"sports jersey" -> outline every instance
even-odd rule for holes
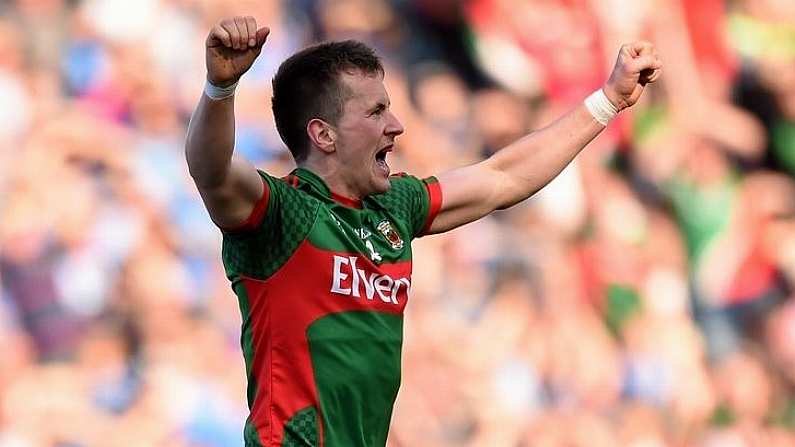
[[[411,285],[412,256],[410,242],[428,229],[441,205],[441,190],[434,177],[422,180],[408,175],[390,176],[391,190],[356,201],[334,195],[321,178],[308,170],[300,168],[281,180],[260,172],[266,190],[247,221],[239,228],[223,231],[223,262],[242,311],[242,342],[248,382],[247,398],[250,412],[244,430],[245,446],[318,446],[333,447],[384,446],[400,381],[403,315]]]

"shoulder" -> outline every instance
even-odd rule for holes
[[[300,180],[295,174],[289,174],[282,177],[277,177],[269,174],[261,170],[257,170],[265,183],[271,191],[271,193],[276,195],[281,201],[291,203],[289,204],[311,203],[315,202],[314,198],[300,188]]]
[[[293,221],[307,219],[316,209],[318,204],[316,199],[299,188],[298,178],[292,174],[282,177],[277,177],[258,169],[258,173],[262,179],[265,189],[262,198],[255,209],[243,225],[233,228],[222,229],[225,235],[235,236],[248,234],[261,231],[264,227],[272,231],[274,227],[285,224],[290,225]]]
[[[390,188],[386,192],[379,194],[370,196],[369,199],[381,206],[389,208],[404,205],[409,201],[416,200],[417,195],[421,194],[424,188],[420,179],[414,176],[404,173],[400,173],[389,176]]]
[[[427,188],[425,186],[426,181],[408,173],[400,172],[401,173],[394,174],[390,176],[390,189],[383,194],[378,195],[381,197],[392,197],[396,195],[405,194],[411,192],[420,192]]]
[[[429,199],[435,194],[435,190],[438,189],[438,180],[434,177],[421,178],[405,173],[399,173],[394,175],[390,176],[390,189],[385,193],[373,196],[375,199],[385,203],[391,203],[396,202],[401,203],[410,200],[420,200],[424,201]]]
[[[403,173],[399,173],[390,177],[390,189],[386,192],[372,197],[375,202],[380,206],[401,217],[412,222],[412,227],[416,227],[416,224],[426,216],[434,195],[432,191],[433,186],[436,182],[435,178],[431,177],[425,179],[421,179],[412,175]]]

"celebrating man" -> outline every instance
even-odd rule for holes
[[[246,446],[384,446],[400,380],[402,320],[411,283],[411,241],[418,236],[448,231],[526,199],[553,179],[606,125],[621,110],[636,103],[646,84],[659,78],[661,65],[653,46],[643,41],[622,46],[613,71],[605,86],[549,126],[531,133],[481,162],[422,179],[407,175],[391,176],[387,159],[404,127],[390,109],[390,100],[383,84],[384,68],[372,49],[357,41],[329,42],[306,48],[283,62],[273,81],[273,111],[278,130],[298,166],[285,178],[274,178],[234,155],[234,91],[238,81],[260,53],[270,29],[258,27],[253,17],[234,17],[214,25],[206,41],[207,83],[188,130],[186,153],[190,172],[213,221],[223,230],[223,263],[238,299],[243,319],[241,343],[245,357],[250,414],[244,430]]]

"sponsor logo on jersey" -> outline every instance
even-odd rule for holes
[[[392,248],[397,250],[403,248],[404,243],[399,234],[393,227],[390,221],[384,220],[377,225],[377,229],[386,239],[390,244]]]
[[[342,256],[334,255],[334,262],[330,292],[337,294],[372,300],[376,297],[385,303],[399,304],[399,298],[406,297],[411,284],[409,278],[393,278],[387,275],[376,272],[369,272],[357,267],[358,256]]]

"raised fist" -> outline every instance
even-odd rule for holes
[[[247,71],[260,53],[270,31],[269,27],[257,28],[256,20],[251,16],[245,17],[236,17],[224,19],[212,28],[206,40],[206,54],[207,76],[208,81],[216,86],[223,87],[233,84]]]
[[[635,104],[641,95],[646,84],[654,82],[661,76],[662,64],[655,48],[650,42],[639,41],[623,45],[620,50],[613,70],[603,89],[605,94],[612,103],[620,110]]]

